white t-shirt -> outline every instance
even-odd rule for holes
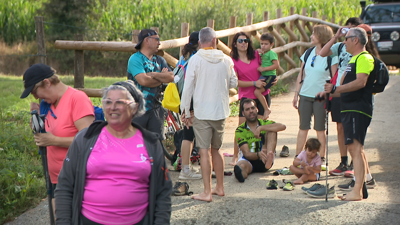
[[[329,70],[325,70],[328,64],[326,57],[322,57],[318,55],[316,57],[315,51],[315,47],[311,52],[306,62],[304,70],[305,72],[303,76],[303,81],[301,89],[299,94],[302,96],[314,98],[317,93],[324,91],[324,85],[326,81],[331,79]],[[331,65],[334,65],[338,63],[338,57],[332,57]],[[305,52],[300,59],[304,62]],[[314,63],[313,67],[311,66],[312,60],[315,55]],[[335,71],[332,71],[332,76],[334,75]]]
[[[336,86],[340,86],[340,82],[343,75],[345,71],[348,64],[352,57],[352,55],[346,51],[346,47],[344,44],[341,50],[340,55],[338,55],[339,45],[340,47],[341,42],[337,42],[339,43],[335,43],[331,48],[332,53],[331,57],[333,57],[337,56],[339,61],[341,61],[339,69],[338,74],[336,85]]]

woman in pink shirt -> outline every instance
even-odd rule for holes
[[[261,73],[257,70],[261,64],[261,58],[258,52],[253,49],[251,38],[247,34],[243,32],[238,32],[234,37],[232,43],[231,50],[231,56],[234,63],[234,69],[238,77],[239,99],[250,98],[255,100],[257,104],[258,112],[258,118],[262,119],[264,113],[264,109],[260,102],[254,94],[254,90],[261,87],[266,85],[266,83],[259,79]],[[234,166],[238,159],[238,154],[239,150],[235,139],[234,142],[234,155],[231,162],[229,164]],[[270,90],[269,89],[262,93],[265,97],[268,105],[271,105],[271,99],[269,94]],[[245,118],[240,110],[239,113],[239,125],[245,122]],[[275,85],[277,81],[275,81],[274,84]]]
[[[169,224],[171,211],[171,200],[170,196],[172,188],[171,182],[163,153],[163,146],[157,134],[146,130],[131,121],[144,113],[144,100],[143,95],[130,80],[125,82],[118,82],[105,89],[102,102],[106,121],[96,121],[86,129],[78,133],[69,149],[61,171],[59,177],[55,195],[56,199],[56,224],[81,224],[85,225],[112,224],[124,225],[141,224]]]

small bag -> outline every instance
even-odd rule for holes
[[[165,90],[164,94],[164,98],[162,101],[162,106],[167,109],[168,109],[177,113],[179,113],[180,99],[176,84],[172,82],[170,83],[169,83]]]

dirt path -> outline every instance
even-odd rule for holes
[[[369,190],[369,199],[358,202],[342,202],[336,197],[327,202],[323,199],[311,199],[301,191],[301,186],[296,186],[294,191],[288,192],[280,190],[265,190],[266,184],[271,179],[294,179],[294,176],[273,176],[272,172],[253,174],[243,183],[238,183],[233,176],[226,176],[224,181],[226,197],[214,197],[212,204],[192,200],[189,196],[177,197],[172,197],[172,211],[171,224],[289,224],[293,223],[304,224],[397,224],[400,217],[400,198],[399,194],[400,181],[397,173],[400,169],[400,149],[400,115],[397,111],[400,107],[400,76],[392,76],[389,84],[384,93],[376,94],[373,119],[369,128],[365,145],[365,149],[372,173],[378,184],[377,188]],[[293,92],[272,99],[272,110],[271,119],[286,125],[287,130],[278,134],[277,157],[272,171],[290,165],[293,160],[298,129],[298,115],[291,105]],[[27,212],[9,224],[48,224],[46,201],[43,201],[38,207]],[[340,161],[336,135],[336,127],[335,123],[329,123],[329,164],[331,168],[336,167]],[[222,152],[233,153],[233,141],[234,131],[238,122],[238,118],[228,118]],[[191,190],[196,194],[202,191],[202,180],[188,182]],[[287,145],[290,150],[290,156],[286,158],[279,158],[279,152],[283,145]],[[329,176],[330,186],[349,181],[345,178]],[[226,171],[233,171],[233,167],[228,165],[232,158],[225,157]],[[171,176],[174,182],[178,180],[179,173],[171,170]],[[309,137],[316,137],[315,131],[309,131]],[[325,183],[325,172],[323,174],[321,183]],[[337,194],[344,193],[337,189]]]

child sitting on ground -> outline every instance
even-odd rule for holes
[[[262,119],[264,120],[268,118],[271,111],[265,98],[262,94],[263,92],[271,87],[276,77],[276,71],[279,67],[279,63],[277,54],[271,50],[274,44],[274,36],[268,33],[263,33],[260,38],[261,52],[261,65],[258,69],[259,72],[261,72],[260,80],[262,80],[267,84],[263,87],[255,89],[254,94],[263,106],[264,110],[264,114]]]
[[[318,139],[314,138],[311,138],[306,141],[305,149],[294,159],[293,164],[289,168],[291,172],[299,178],[292,183],[297,184],[302,184],[308,181],[318,181],[320,177],[321,167],[321,158],[318,154],[321,145]],[[297,167],[300,165],[300,168]]]

